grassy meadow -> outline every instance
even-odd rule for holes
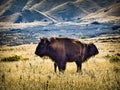
[[[59,74],[58,69],[56,75],[54,72],[53,62],[48,58],[47,57],[42,59],[34,54],[35,48],[36,48],[36,44],[31,44],[16,46],[10,46],[12,47],[6,46],[0,46],[0,90],[120,90],[120,37],[116,37],[118,38],[106,38],[90,39],[83,41],[86,42],[94,42],[96,46],[97,46],[99,50],[99,54],[97,56],[90,58],[87,62],[83,63],[82,72],[83,73],[76,73],[76,66],[74,62],[72,63],[67,63],[67,65],[66,70],[64,74]]]

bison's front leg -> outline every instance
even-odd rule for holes
[[[66,62],[64,61],[58,64],[58,68],[61,73],[65,73],[64,72],[66,68]]]
[[[82,60],[77,60],[76,62],[77,68],[77,72],[81,72],[82,64]]]
[[[54,64],[54,72],[56,73],[57,68],[57,64],[55,62]]]

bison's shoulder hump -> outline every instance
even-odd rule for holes
[[[77,41],[79,40],[75,39],[64,37],[66,38],[56,38],[56,40],[61,41]]]

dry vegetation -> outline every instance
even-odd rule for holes
[[[76,73],[76,67],[75,63],[68,63],[67,66],[66,70],[64,74],[58,74],[60,73],[55,74],[53,68],[53,62],[48,58],[43,60],[37,56],[34,55],[34,50],[35,52],[36,45],[32,44],[28,45],[24,45],[11,47],[3,46],[0,47],[0,60],[1,58],[0,65],[0,90],[120,90],[120,42],[120,38],[112,39],[114,38],[110,38],[106,39],[100,39],[86,40],[86,42],[94,42],[98,48],[100,53],[96,56],[92,58],[87,62],[83,64],[82,73]],[[7,58],[13,57],[14,59],[14,56],[20,56],[20,60],[12,62],[8,61],[7,62],[2,59]],[[115,61],[113,60],[117,60],[117,62]],[[112,60],[112,62],[109,61]]]

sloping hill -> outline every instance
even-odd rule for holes
[[[51,21],[51,20],[42,14],[37,12],[33,10],[23,10],[23,11],[18,13],[17,11],[16,13],[6,16],[4,16],[0,17],[0,20],[4,22],[7,22],[5,21],[10,22],[17,23],[24,22],[28,22],[41,21]]]
[[[53,8],[46,13],[49,13],[51,15],[64,21],[70,21],[74,19],[76,17],[82,18],[83,17],[100,9],[102,8],[98,6],[100,5],[98,5],[94,2],[90,0],[80,0],[82,1],[78,0],[78,1],[72,2],[63,3],[63,4],[58,6],[54,8]]]
[[[21,14],[19,13],[14,13],[14,14],[6,16],[1,16],[0,19],[2,22],[7,22],[5,21],[10,22],[16,22],[20,21],[21,23],[22,19],[22,17],[20,20]]]
[[[43,0],[40,2],[35,4],[30,8],[35,9],[42,11],[43,12],[44,12],[48,11],[53,8],[57,6],[66,2],[72,1],[76,1],[74,0]]]
[[[99,14],[99,17],[102,14],[110,16],[115,16],[119,17],[120,15],[119,11],[120,9],[120,1],[118,0],[103,0],[105,1],[97,0],[4,0],[0,1],[0,21],[3,22],[11,22],[15,23],[24,22],[43,21],[51,21],[50,18],[55,19],[59,21],[75,21],[76,19],[80,19],[85,17],[91,15],[95,18],[96,16],[93,15],[97,14],[95,15]],[[35,10],[39,11],[37,13]],[[44,13],[43,14],[39,13],[40,12]]]
[[[114,16],[120,16],[120,3],[115,3],[117,4],[114,4],[110,7],[108,9],[107,15]]]
[[[56,17],[54,18],[59,18],[59,20],[67,21],[71,21],[73,18],[74,17],[78,16],[78,14],[79,16],[81,12],[81,17],[87,14],[87,13],[82,10],[83,9],[78,8],[75,4],[71,2],[66,2],[68,3],[65,3],[61,5],[56,8],[51,10],[48,12],[46,13],[51,14],[49,15]]]
[[[22,11],[23,8],[24,8],[24,6],[25,6],[28,0],[8,0],[8,1],[6,1],[6,3],[3,2],[3,4],[2,3],[1,10],[4,10],[4,12],[1,14],[2,16],[8,16],[13,14],[17,12],[19,12]],[[7,8],[4,9],[5,6],[8,6]],[[4,4],[5,4],[5,5]]]
[[[90,14],[82,18],[83,21],[87,20],[92,22],[93,21],[106,22],[112,22],[110,21],[114,22],[118,22],[119,24],[120,20],[120,12],[119,14],[120,10],[120,3],[116,3],[106,8],[103,8],[96,12]]]

